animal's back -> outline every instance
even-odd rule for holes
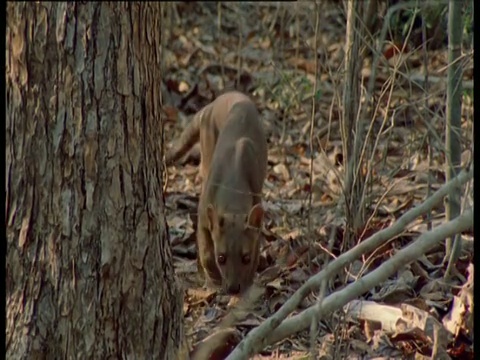
[[[250,170],[259,172],[259,177],[263,178],[266,176],[267,158],[267,145],[265,131],[255,104],[246,96],[240,101],[233,103],[225,123],[221,132],[218,137],[216,147],[212,161],[211,168],[214,169],[218,166],[213,164],[219,164],[227,162],[230,155],[239,140],[246,139],[250,140],[249,142],[254,148],[257,165],[251,164],[254,168]]]

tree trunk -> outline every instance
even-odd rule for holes
[[[117,358],[140,359],[175,359],[182,334],[182,302],[176,283],[163,209],[161,150],[162,129],[160,115],[160,3],[115,4],[90,2],[60,3],[26,2],[7,4],[6,57],[7,106],[6,129],[6,208],[7,246],[6,287],[7,299],[6,354],[10,359],[108,359]]]
[[[446,134],[446,183],[457,175],[460,169],[462,148],[461,141],[461,123],[462,101],[462,65],[460,62],[462,43],[462,33],[464,26],[462,16],[462,11],[463,3],[455,0],[450,0],[449,4],[448,27],[449,38],[448,53],[448,60],[449,64],[448,71]],[[460,192],[450,193],[446,198],[446,202],[445,206],[446,214],[446,221],[450,221],[460,215],[461,207],[461,196]],[[448,238],[446,242],[446,253],[445,260],[451,260],[445,276],[449,277],[450,267],[455,265],[457,259],[460,254],[460,235],[457,235],[456,239]]]
[[[363,26],[360,21],[363,17],[364,2],[359,1],[347,1],[347,18],[345,52],[345,71],[343,97],[343,114],[341,122],[341,129],[343,160],[345,171],[344,190],[346,221],[343,246],[348,249],[354,245],[357,232],[363,226],[365,218],[365,204],[362,198],[365,182],[361,169],[362,164],[361,151],[364,142],[369,141],[365,136],[367,126],[364,119],[359,117],[358,112],[360,104],[360,77],[362,61],[360,48],[363,35]]]

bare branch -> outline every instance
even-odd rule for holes
[[[400,251],[390,259],[381,265],[375,270],[341,290],[325,298],[320,306],[315,305],[304,311],[300,314],[285,320],[267,340],[266,344],[272,344],[292,334],[303,330],[309,326],[311,319],[318,310],[320,312],[316,315],[320,320],[324,314],[330,313],[342,307],[350,301],[354,299],[386,280],[402,267],[420,257],[439,243],[445,240],[446,237],[454,235],[473,228],[473,207],[458,217],[451,221],[443,224],[431,231],[423,234],[414,242]]]
[[[252,330],[230,355],[228,359],[232,360],[247,359],[260,349],[264,348],[269,342],[267,338],[282,322],[290,313],[294,311],[305,297],[313,290],[318,289],[323,281],[331,277],[337,273],[346,265],[352,262],[366,252],[372,251],[403,231],[408,224],[418,217],[426,213],[443,200],[445,196],[453,191],[455,191],[473,178],[473,163],[472,166],[461,171],[459,175],[444,185],[422,204],[410,210],[400,217],[394,225],[375,234],[355,247],[340,256],[329,264],[321,271],[317,274],[309,279],[277,312],[258,327]],[[285,329],[284,324],[281,329]]]

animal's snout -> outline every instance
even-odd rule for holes
[[[236,295],[240,293],[240,291],[241,287],[239,283],[232,283],[227,285],[227,290],[228,294],[232,295]]]

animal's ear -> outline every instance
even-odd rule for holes
[[[214,225],[217,224],[220,229],[222,229],[224,225],[224,220],[223,216],[219,215],[214,208],[212,204],[207,205],[207,214],[209,230],[213,233]]]
[[[213,226],[215,222],[216,217],[216,213],[214,208],[212,204],[209,204],[207,207],[206,212],[207,210],[208,225],[208,229],[211,231],[213,231]]]
[[[259,204],[255,204],[250,211],[247,222],[248,227],[260,228],[263,220],[264,212],[263,207]]]

